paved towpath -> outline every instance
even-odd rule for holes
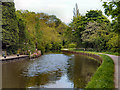
[[[17,59],[18,57],[21,58],[29,57],[29,55],[22,55],[16,56],[18,55],[11,55],[13,56],[8,56],[5,58],[1,56],[0,57],[0,61],[3,60],[1,61],[5,60],[8,60]]]
[[[115,70],[114,77],[115,88],[119,88],[119,90],[120,90],[120,56],[112,55],[108,54],[104,54],[109,56],[113,59],[114,63],[115,67],[114,65]],[[102,54],[101,52],[100,54]]]

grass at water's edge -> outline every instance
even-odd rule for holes
[[[89,53],[90,53],[99,55],[102,59],[103,60],[101,65],[100,66],[91,78],[86,87],[84,88],[114,88],[114,63],[112,59],[108,56],[107,55],[99,54],[95,52],[93,52],[81,51],[70,49],[67,50],[80,52]]]
[[[119,56],[120,56],[120,53],[118,52],[111,52],[105,51],[107,52],[101,52],[89,51],[85,51],[73,48],[69,48],[69,50],[76,51],[78,51],[88,53],[97,53],[95,54],[99,53],[108,54]],[[64,50],[63,48],[62,50]]]
[[[113,61],[109,56],[105,55],[100,55],[103,60],[102,64],[100,66],[94,74],[90,81],[91,82],[88,82],[87,86],[84,88],[114,88],[114,62]]]

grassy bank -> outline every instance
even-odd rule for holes
[[[102,52],[90,51],[84,51],[83,49],[79,49],[69,48],[69,50],[76,51],[84,52],[89,53],[97,53],[95,54],[99,53],[108,54],[119,56],[120,56],[120,53],[118,52],[111,52],[105,51],[107,52]]]
[[[99,68],[97,70],[94,75],[91,79],[87,86],[85,87],[88,88],[114,88],[114,62],[113,61],[109,56],[105,55],[100,55],[103,60],[103,62]]]
[[[101,54],[98,54],[98,52],[82,51],[81,51],[73,49],[69,49],[67,50],[80,52],[89,53],[90,53],[99,55],[102,59],[103,60],[101,65],[100,66],[94,74],[91,79],[90,82],[88,82],[87,86],[84,88],[114,88],[114,62],[113,61],[109,56]]]
[[[120,53],[119,52],[115,52],[114,54],[114,52],[110,52],[106,51],[107,52],[101,52],[101,53],[114,55],[119,56],[120,56]]]

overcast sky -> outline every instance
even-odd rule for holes
[[[50,15],[52,14],[57,16],[59,18],[64,22],[67,24],[70,23],[70,22],[73,17],[73,7],[74,9],[76,2],[78,5],[79,10],[82,15],[85,15],[86,12],[90,10],[102,10],[104,13],[101,0],[14,0],[15,4],[16,11],[17,10],[21,10],[19,9],[26,10],[27,10],[35,12],[39,12],[48,13]]]

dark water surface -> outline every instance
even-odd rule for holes
[[[12,62],[3,63],[2,70],[2,84],[3,88],[84,88],[99,65],[100,64],[96,61],[89,58],[85,56],[79,55],[55,54],[46,54],[36,59],[32,60],[29,59],[16,61]]]

